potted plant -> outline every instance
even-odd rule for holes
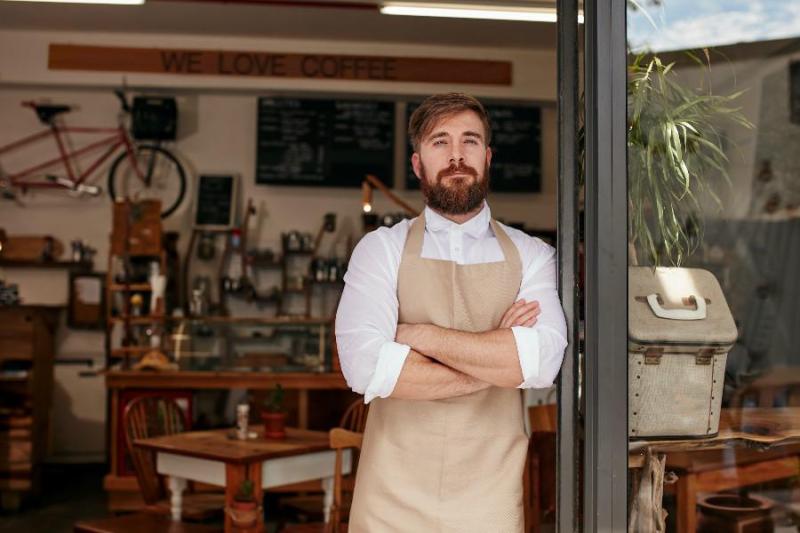
[[[255,500],[253,492],[253,484],[251,480],[243,480],[239,486],[232,503],[228,510],[230,516],[234,527],[241,528],[246,528],[254,526],[258,520],[259,510],[258,502]]]
[[[734,104],[742,92],[726,95],[712,94],[708,89],[689,87],[679,79],[673,69],[674,63],[664,64],[657,55],[637,55],[628,68],[628,124],[629,240],[633,253],[633,263],[658,266],[683,264],[702,242],[705,215],[709,205],[722,208],[714,189],[714,182],[730,185],[728,161],[720,128],[721,123],[726,122],[748,128],[753,126]],[[703,68],[710,68],[709,56],[704,61],[689,52],[688,57]]]
[[[284,390],[280,384],[276,384],[275,388],[271,392],[265,403],[264,408],[261,412],[261,418],[264,424],[264,434],[265,438],[282,439],[286,437],[285,427],[286,415],[283,405],[284,397]]]

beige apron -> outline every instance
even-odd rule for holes
[[[431,532],[520,533],[523,529],[522,498],[522,476],[527,448],[521,390],[491,387],[485,390],[461,397],[432,401],[377,398],[371,402],[357,478],[349,528],[350,533]],[[404,248],[398,275],[399,321],[403,323],[431,323],[442,327],[477,332],[495,329],[516,298],[521,284],[521,261],[514,243],[493,219],[490,223],[504,254],[504,261],[460,266],[456,262],[421,258],[425,224],[424,213],[412,225]]]

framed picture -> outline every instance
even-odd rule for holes
[[[67,319],[67,326],[74,329],[103,329],[105,325],[105,274],[93,272],[89,273],[81,272],[71,272],[69,278],[69,291]]]

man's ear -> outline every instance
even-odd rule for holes
[[[487,153],[486,154],[486,158],[487,166],[491,167],[491,161],[493,153],[491,147],[487,147],[486,149]]]
[[[419,154],[416,152],[414,152],[411,157],[412,168],[417,178],[421,180],[421,160]]]

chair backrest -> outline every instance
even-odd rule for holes
[[[556,404],[533,405],[528,408],[528,415],[531,432],[528,450],[528,455],[523,477],[525,528],[526,533],[537,533],[541,530],[543,521],[554,516],[555,510],[555,498],[556,482],[555,478],[557,417]]]
[[[147,505],[152,505],[166,497],[166,491],[163,479],[157,473],[155,461],[155,455],[152,451],[134,446],[134,440],[167,435],[183,432],[188,424],[184,413],[173,399],[160,396],[146,396],[135,399],[126,407],[123,417],[123,421],[125,432],[126,448],[131,458],[143,498]]]
[[[351,431],[359,433],[363,433],[365,429],[369,406],[368,404],[365,404],[362,398],[360,398],[349,405],[342,417],[340,421],[339,427]]]
[[[536,405],[528,407],[528,416],[530,425],[531,433],[538,432],[557,432],[557,415],[556,404],[544,404],[542,405]]]
[[[325,527],[325,533],[339,533],[341,526],[341,513],[343,506],[343,490],[344,486],[343,463],[343,452],[347,449],[356,449],[360,451],[363,439],[363,433],[351,431],[341,428],[333,428],[329,433],[330,447],[336,451],[334,485],[334,501],[330,513],[330,518]]]

